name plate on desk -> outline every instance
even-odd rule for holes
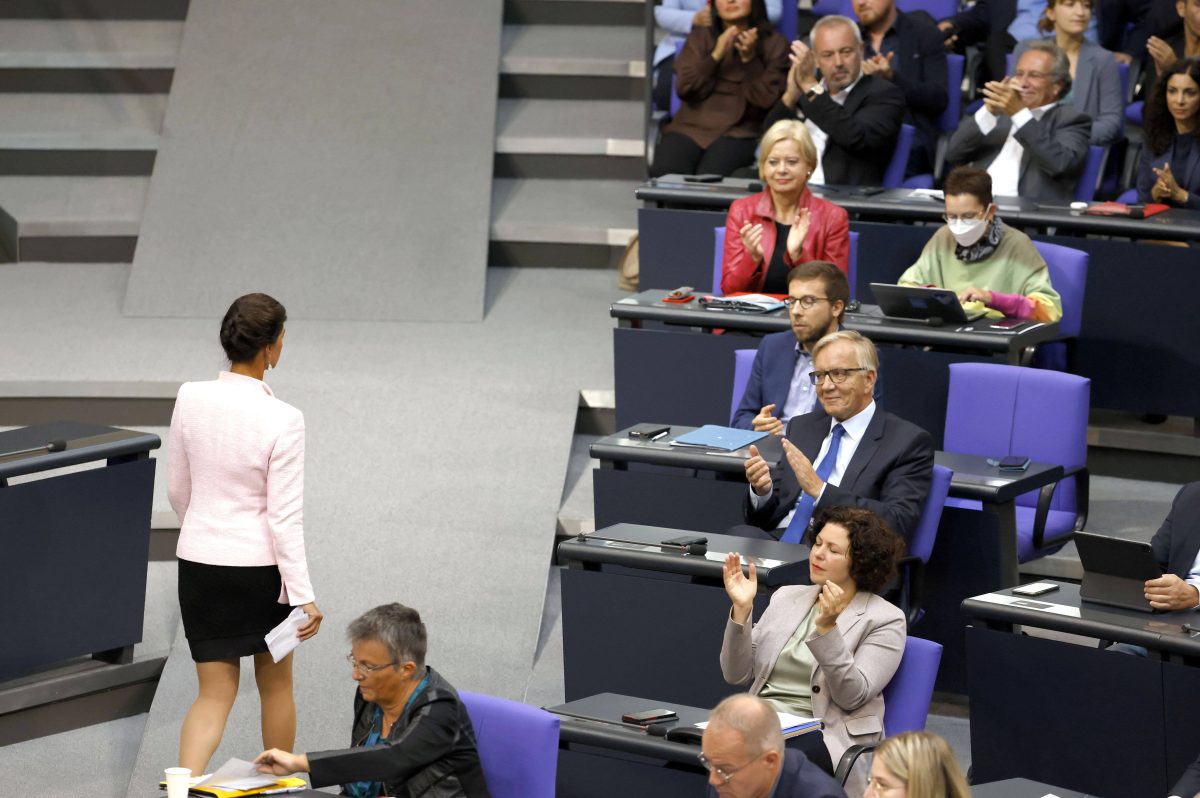
[[[990,593],[974,597],[976,601],[1016,607],[1076,618],[1081,618],[1080,608],[1062,605],[1025,597],[1007,595],[1000,593]]]

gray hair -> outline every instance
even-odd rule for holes
[[[858,44],[862,45],[863,41],[861,31],[858,24],[854,21],[847,17],[842,15],[829,15],[819,18],[810,31],[809,41],[815,44],[815,38],[818,31],[824,28],[839,24],[843,24],[849,26]]]
[[[386,647],[392,660],[399,664],[412,661],[416,664],[418,672],[423,671],[427,646],[426,628],[416,610],[397,603],[374,607],[350,623],[347,629],[347,636],[352,644],[371,641],[379,641]]]
[[[709,729],[728,729],[739,733],[750,754],[757,756],[773,750],[783,756],[785,747],[778,715],[770,704],[759,697],[746,693],[728,696],[714,708],[709,718]]]
[[[1053,81],[1062,86],[1057,99],[1060,99],[1068,94],[1072,85],[1072,79],[1070,73],[1069,59],[1064,51],[1057,47],[1053,41],[1045,39],[1036,39],[1025,43],[1025,51],[1022,55],[1031,51],[1037,51],[1049,54],[1053,60],[1053,66],[1050,75]]]
[[[859,333],[851,330],[840,330],[822,337],[814,346],[811,353],[814,360],[823,349],[840,341],[847,342],[855,348],[858,367],[878,371],[879,361],[877,350],[872,341]]]

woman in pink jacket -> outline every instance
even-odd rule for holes
[[[260,701],[264,745],[289,751],[294,747],[296,718],[292,684],[292,656],[273,663],[263,636],[288,616],[292,607],[302,607],[309,618],[298,633],[302,641],[317,633],[323,616],[315,604],[307,569],[302,524],[304,421],[301,412],[276,398],[262,379],[266,370],[277,366],[282,352],[286,311],[281,304],[266,294],[248,294],[232,303],[221,325],[220,340],[232,366],[212,381],[186,383],[179,389],[169,436],[168,496],[182,523],[178,543],[178,590],[184,629],[197,670],[200,692],[182,724],[179,764],[201,775],[219,744],[238,689],[241,656],[253,656]]]

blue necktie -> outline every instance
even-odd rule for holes
[[[781,542],[794,543],[801,543],[814,511],[815,499],[801,489],[801,495],[796,505],[796,509],[792,519],[781,538]],[[823,482],[827,481],[834,467],[845,431],[843,426],[839,423],[832,428],[831,440],[828,450],[820,463],[816,465],[815,473]]]

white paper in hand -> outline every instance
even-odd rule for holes
[[[216,771],[198,784],[211,787],[218,787],[229,790],[251,790],[271,785],[276,782],[275,777],[258,773],[257,766],[251,762],[234,758],[231,758]]]
[[[277,626],[268,632],[264,639],[273,658],[274,662],[278,663],[299,645],[298,629],[308,621],[308,616],[301,607],[295,607],[286,619]]]

